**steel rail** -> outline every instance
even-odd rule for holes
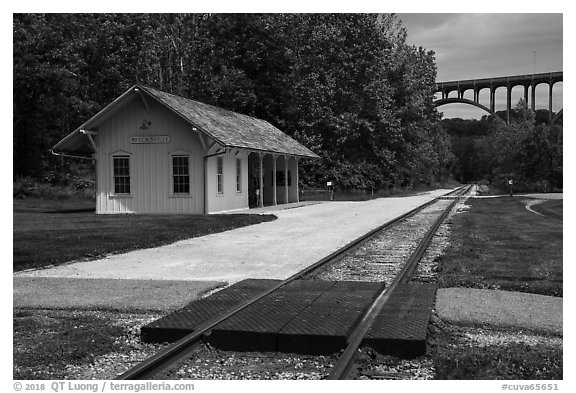
[[[405,282],[411,275],[423,255],[436,232],[442,223],[458,201],[462,195],[464,195],[473,187],[470,185],[463,194],[457,193],[456,197],[453,201],[436,220],[417,247],[413,252],[404,266],[387,288],[383,288],[371,305],[365,312],[348,339],[348,345],[331,371],[327,379],[334,380],[342,380],[350,377],[359,348],[363,341],[365,335],[371,326],[374,320],[399,284]]]
[[[352,241],[343,247],[268,289],[264,292],[243,302],[226,312],[199,325],[195,331],[178,340],[117,377],[116,380],[128,380],[147,379],[170,367],[182,359],[193,350],[194,350],[201,340],[212,328],[254,303],[276,291],[289,283],[301,278],[325,264],[334,260],[375,235],[384,229],[414,214],[439,200],[443,197],[449,196],[462,190],[467,186],[462,186],[443,195],[435,198],[383,224]]]

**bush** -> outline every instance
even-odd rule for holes
[[[17,177],[13,182],[13,197],[22,199],[29,197],[56,200],[72,199],[89,200],[93,200],[95,197],[94,181],[86,180],[82,182],[72,182],[66,185],[56,184],[52,184],[45,182],[40,182],[30,177]]]
[[[517,178],[513,177],[513,193],[539,193],[562,192],[562,189],[557,187],[547,180],[530,180],[522,178]],[[508,184],[509,176],[501,175],[496,175],[489,186],[494,190],[496,190],[500,193],[509,193],[509,188]]]

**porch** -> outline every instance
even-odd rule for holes
[[[298,168],[298,163],[299,157],[279,154],[259,152],[251,152],[248,157],[248,176],[249,208],[262,208],[266,206],[275,206],[279,204],[299,203]]]

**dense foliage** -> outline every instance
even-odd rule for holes
[[[479,120],[455,118],[442,120],[441,124],[445,129],[449,136],[451,149],[456,158],[453,166],[451,169],[455,179],[463,183],[477,181],[483,178],[489,171],[489,167],[485,160],[483,152],[483,142],[486,136],[494,132],[494,118],[490,116],[484,116]]]
[[[512,179],[515,184],[514,189],[518,191],[532,191],[547,192],[561,190],[563,186],[563,128],[561,124],[547,125],[548,111],[539,110],[535,113],[525,107],[521,99],[512,111],[510,124],[486,116],[479,120],[448,119],[441,122],[450,136],[452,150],[456,157],[456,164],[452,167],[455,178],[463,182],[469,182],[484,179],[497,188],[506,189],[508,180]]]
[[[485,138],[481,146],[481,150],[484,154],[484,161],[488,168],[487,176],[490,182],[501,188],[506,184],[508,179],[514,180],[516,191],[536,191],[545,192],[556,191],[563,188],[563,143],[562,126],[555,125],[549,126],[544,123],[536,124],[536,113],[526,109],[522,99],[515,108],[515,119],[509,124],[497,123],[494,132]]]
[[[438,115],[432,105],[436,73],[433,53],[406,43],[406,32],[395,15],[348,14],[104,14],[15,14],[13,19],[14,107],[14,176],[30,176],[53,182],[66,182],[63,173],[70,173],[69,162],[53,157],[49,152],[50,147],[136,82],[267,120],[320,155],[323,160],[303,167],[302,181],[312,186],[331,179],[342,188],[382,188],[435,182],[447,176],[453,160],[447,135],[438,124]]]

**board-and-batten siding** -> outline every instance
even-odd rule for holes
[[[210,213],[248,208],[248,155],[246,151],[241,151],[233,150],[224,154],[207,158],[206,169],[206,190],[207,212]],[[217,158],[222,156],[223,162],[223,192],[220,196],[217,189]],[[236,160],[240,158],[242,167],[241,174],[241,181],[242,185],[240,194],[236,190]]]
[[[162,106],[148,99],[150,111],[146,110],[141,100],[136,98],[98,126],[98,136],[94,139],[98,148],[97,159],[97,198],[96,205],[98,213],[204,213],[203,158],[204,154],[197,135],[186,122]],[[189,153],[190,185],[190,196],[172,195],[172,171],[171,153]],[[127,153],[130,157],[131,196],[114,196],[112,157],[116,153],[120,154]],[[140,144],[130,144],[130,136],[149,136],[152,135],[170,135],[170,143]],[[147,129],[140,128],[145,120],[151,122]]]

